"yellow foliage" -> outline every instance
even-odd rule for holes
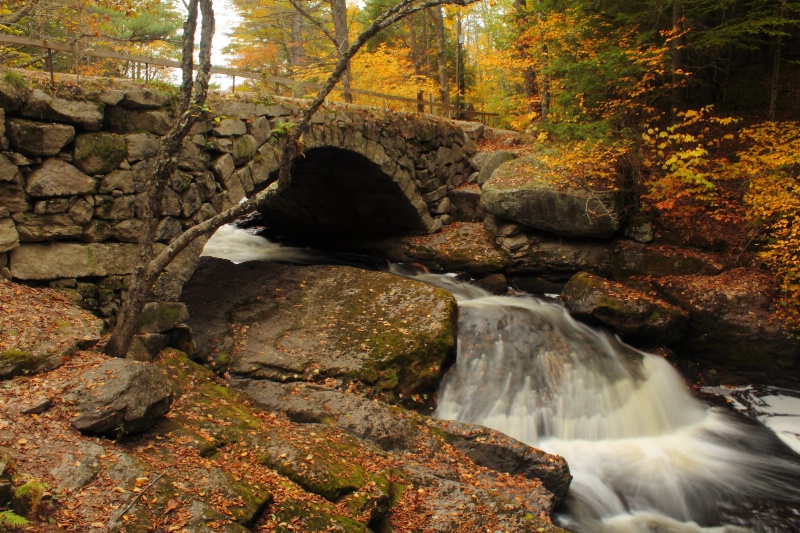
[[[766,122],[742,131],[741,136],[751,144],[740,155],[740,159],[735,169],[739,175],[750,179],[746,200],[748,204],[748,218],[759,230],[763,237],[763,247],[758,255],[778,277],[783,297],[780,313],[795,327],[800,329],[800,123],[793,121],[781,122]]]
[[[720,142],[712,137],[706,140],[706,133],[694,134],[698,130],[709,133],[708,124],[730,124],[737,120],[729,117],[719,118],[711,115],[712,107],[708,106],[697,110],[688,110],[677,114],[678,121],[665,129],[650,127],[641,136],[644,165],[653,172],[644,199],[659,209],[672,208],[680,200],[687,200],[714,208],[718,199],[718,191],[715,182],[726,177],[724,161],[710,157],[706,147]]]

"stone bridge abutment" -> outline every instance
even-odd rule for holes
[[[0,269],[9,279],[73,290],[84,306],[113,322],[133,264],[143,201],[143,185],[152,167],[160,136],[166,133],[172,121],[170,96],[145,89],[103,89],[77,97],[52,96],[40,90],[17,89],[0,80]],[[322,236],[341,235],[383,236],[434,231],[454,220],[448,193],[467,181],[473,171],[469,159],[483,130],[480,124],[460,124],[436,118],[379,111],[351,106],[325,107],[314,116],[312,127],[302,138],[303,152],[293,162],[292,185],[262,210],[268,221],[283,231]],[[269,141],[271,133],[285,128],[299,116],[299,102],[287,101],[265,103],[222,99],[210,102],[212,114],[195,127],[183,147],[178,171],[169,182],[158,232],[158,243],[165,245],[190,226],[207,219],[264,187],[278,167],[278,150]],[[191,277],[204,244],[202,238],[178,257],[159,281],[152,296],[151,315],[158,319],[144,329],[158,336],[185,317],[178,301],[183,284]]]

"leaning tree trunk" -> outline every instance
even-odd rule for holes
[[[105,353],[117,357],[125,357],[137,331],[141,314],[155,280],[148,273],[148,266],[154,256],[154,247],[157,228],[162,210],[164,191],[167,183],[177,168],[178,158],[183,141],[189,132],[205,102],[210,68],[210,49],[214,28],[214,18],[211,0],[191,0],[187,20],[184,26],[184,36],[182,69],[183,75],[177,119],[167,134],[161,138],[155,162],[155,169],[145,185],[146,196],[137,250],[137,261],[130,282],[128,292],[117,318],[116,325],[105,348]],[[198,4],[202,13],[200,63],[196,80],[192,81],[193,68],[194,36],[197,24]]]
[[[136,331],[147,296],[158,277],[177,255],[187,248],[194,240],[253,210],[269,197],[278,194],[291,184],[290,168],[293,160],[300,151],[300,139],[310,126],[312,117],[341,78],[352,57],[377,33],[408,16],[426,8],[443,4],[468,5],[478,0],[401,0],[398,4],[380,15],[343,54],[333,71],[310,104],[303,111],[296,125],[282,141],[279,173],[277,187],[269,186],[254,197],[186,230],[154,257],[153,246],[165,183],[177,166],[177,152],[167,152],[163,138],[157,159],[158,163],[153,178],[147,181],[148,197],[145,216],[150,215],[146,237],[144,228],[140,237],[140,249],[128,296],[118,317],[118,323],[106,347],[106,354],[122,357],[126,355]],[[192,0],[189,19],[195,26],[197,14],[196,7],[199,2],[203,15],[201,38],[200,65],[196,81],[191,81],[193,40],[184,41],[183,83],[179,108],[183,111],[167,136],[180,140],[168,145],[179,150],[182,141],[198,116],[192,111],[204,107],[210,69],[210,45],[213,32],[213,14],[210,0]],[[194,36],[194,28],[185,28],[184,35]],[[195,13],[192,19],[192,5]]]

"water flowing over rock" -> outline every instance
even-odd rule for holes
[[[71,396],[79,416],[72,420],[72,424],[82,432],[116,437],[141,432],[155,425],[168,411],[173,399],[172,387],[164,374],[154,366],[127,360],[113,359],[81,375],[77,382],[78,386]]]

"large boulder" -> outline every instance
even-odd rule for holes
[[[676,342],[683,336],[688,320],[688,313],[675,306],[646,293],[586,272],[581,272],[572,277],[565,287],[562,293],[565,305],[576,318],[605,326],[620,334],[625,340],[662,344],[670,344]]]
[[[185,287],[182,298],[188,305],[190,316],[188,323],[196,333],[199,357],[212,357],[216,364],[236,376],[279,381],[316,380],[332,377],[354,380],[372,387],[378,394],[391,396],[403,402],[415,403],[417,398],[426,397],[431,402],[442,372],[453,356],[455,345],[454,333],[457,310],[454,298],[443,290],[387,273],[337,266],[312,266],[300,269],[285,265],[254,263],[235,265],[223,260],[204,257],[190,284]]]
[[[482,186],[490,179],[495,170],[503,164],[516,159],[517,155],[509,151],[502,150],[495,152],[482,154],[478,153],[473,158],[473,163],[478,169],[477,183]]]
[[[800,340],[775,314],[776,300],[771,275],[746,268],[738,268],[715,276],[692,275],[658,278],[652,281],[664,298],[689,312],[690,318],[686,335],[675,347],[684,358],[706,363],[719,372],[726,371],[742,379],[775,384],[800,382]]]
[[[46,290],[35,293],[33,289],[0,279],[0,344],[0,379],[5,379],[19,375],[51,370],[60,366],[65,358],[70,356],[78,350],[92,345],[98,341],[104,325],[100,319],[87,312],[74,307],[68,298],[54,291]],[[26,323],[30,318],[26,310],[44,305],[53,312],[36,320],[35,325]]]
[[[496,248],[482,224],[477,223],[457,222],[444,227],[440,232],[421,236],[391,238],[373,244],[383,256],[394,262],[411,263],[420,262],[435,270],[447,272],[461,271],[481,275],[499,272],[510,266],[511,260],[508,254]]]
[[[444,431],[450,444],[477,464],[495,471],[508,473],[514,475],[520,474],[529,479],[539,479],[547,490],[555,496],[554,506],[565,500],[572,478],[568,465],[562,457],[552,455],[532,447],[495,430],[481,426],[454,421],[445,421],[438,420],[430,422],[436,427]]]
[[[533,155],[506,162],[495,170],[490,179],[483,185],[481,204],[487,212],[504,219],[563,236],[581,236],[597,238],[608,238],[619,230],[623,204],[621,192],[612,188],[601,190],[592,190],[564,178]]]
[[[77,387],[70,397],[78,414],[72,421],[73,426],[82,432],[116,437],[144,431],[155,425],[163,415],[167,413],[172,402],[173,394],[169,380],[159,368],[153,365],[120,359],[112,359],[82,374],[76,383]]]

